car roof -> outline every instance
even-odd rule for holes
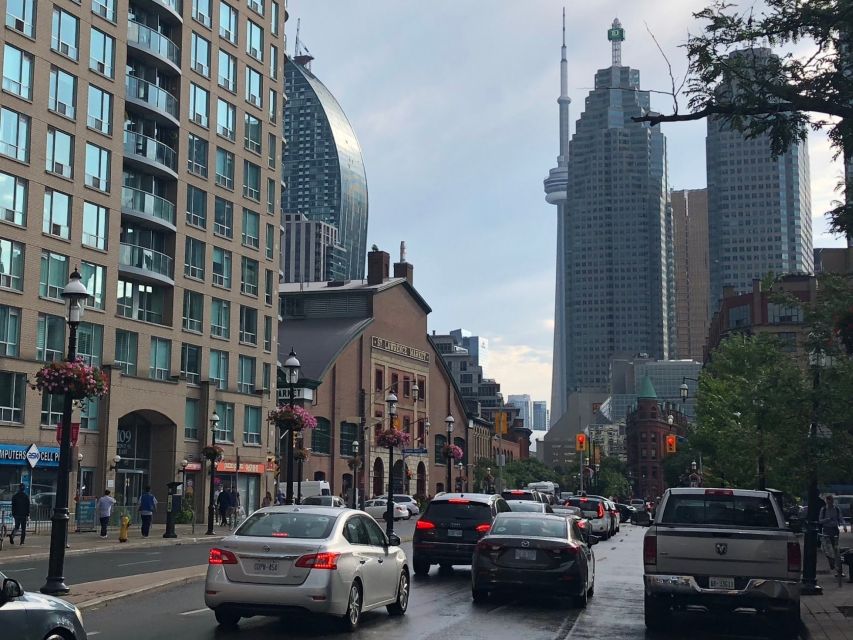
[[[703,495],[716,491],[719,492],[731,492],[732,495],[743,496],[747,496],[766,497],[772,495],[770,491],[766,490],[760,490],[738,489],[723,487],[703,487],[699,488],[689,487],[678,487],[667,489],[667,492],[674,494]]]
[[[530,518],[530,512],[501,512],[495,517],[508,518]],[[553,514],[541,513],[543,514],[535,514],[538,520],[539,518],[561,522],[565,522],[565,517]]]
[[[545,503],[535,501],[525,500],[506,500],[507,504],[511,505],[513,504],[524,505],[528,505],[532,504],[539,505],[546,506]]]
[[[309,512],[313,515],[319,514],[337,517],[343,514],[350,513],[358,513],[358,511],[347,508],[345,509],[328,507],[324,505],[306,505],[309,509],[304,509],[304,505],[273,505],[275,506],[263,507],[256,512],[271,513],[288,513],[295,512],[297,513],[302,511]]]
[[[432,502],[446,502],[452,499],[465,499],[478,502],[489,503],[500,497],[494,494],[476,493],[463,493],[444,493],[433,498]]]

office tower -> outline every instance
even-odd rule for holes
[[[547,406],[547,401],[533,401],[533,424],[532,429],[537,430],[547,430],[549,427],[549,418]]]
[[[132,505],[147,483],[162,500],[183,459],[195,497],[194,512],[204,514],[206,464],[200,450],[215,437],[226,465],[237,464],[235,445],[241,447],[240,489],[245,506],[257,506],[267,447],[265,414],[275,382],[280,206],[280,168],[285,7],[282,1],[250,0],[244,4],[210,0],[149,2],[145,0],[50,3],[22,0],[5,4],[7,28],[1,33],[4,75],[0,114],[0,181],[4,195],[0,247],[0,449],[8,451],[35,443],[48,452],[62,414],[62,396],[34,392],[25,384],[45,362],[64,359],[68,336],[62,292],[76,268],[90,294],[78,333],[77,351],[87,362],[107,368],[111,393],[99,401],[87,400],[71,419],[79,425],[80,482],[94,495],[110,487],[121,505]],[[43,487],[55,487],[57,469],[48,462],[28,476]],[[0,484],[11,487],[28,470],[24,465],[0,465]],[[223,473],[225,487],[238,480]]]
[[[664,360],[674,353],[674,288],[671,214],[667,181],[666,142],[659,128],[631,120],[650,111],[649,92],[640,90],[639,71],[622,65],[620,52],[625,33],[617,19],[607,33],[612,47],[612,65],[596,72],[595,87],[585,99],[585,110],[577,122],[575,134],[568,145],[568,106],[565,51],[563,47],[560,107],[560,154],[557,167],[545,182],[546,200],[557,205],[558,223],[554,366],[551,407],[552,423],[557,423],[567,411],[569,394],[580,391],[604,391],[608,385],[610,356],[614,353],[645,353]]]
[[[529,429],[533,429],[533,403],[530,395],[526,394],[508,394],[507,404],[517,407],[519,410],[519,416],[523,421],[523,426]]]
[[[675,269],[677,358],[701,361],[710,318],[709,288],[710,284],[708,222],[708,201],[706,189],[671,191],[673,219]]]
[[[718,119],[708,118],[706,143],[710,252],[710,308],[717,309],[725,287],[732,287],[738,292],[751,291],[753,278],[763,278],[769,274],[813,273],[811,206],[808,150],[806,141],[796,141],[783,156],[772,157],[767,134],[750,139]],[[772,60],[773,56],[769,49],[756,48],[732,52],[729,57],[734,61],[748,57],[744,65],[750,67]]]
[[[282,282],[288,283],[301,282],[319,282],[332,281],[341,274],[346,273],[346,251],[338,241],[338,229],[332,225],[318,220],[310,220],[301,214],[283,214],[283,223],[281,260],[282,266]]]
[[[287,187],[282,196],[282,214],[303,214],[308,220],[322,222],[334,226],[338,232],[338,242],[346,252],[342,262],[337,256],[327,264],[327,280],[364,279],[367,247],[368,195],[365,171],[359,142],[342,108],[330,91],[310,70],[311,55],[297,53],[293,59],[288,58],[284,69],[285,91],[288,97],[284,110],[284,134],[288,142],[283,155],[283,179]]]

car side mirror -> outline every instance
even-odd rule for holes
[[[587,542],[589,546],[593,546],[599,542],[599,538],[597,535],[589,534],[587,537]]]
[[[799,517],[795,516],[791,516],[788,521],[788,527],[792,532],[797,533],[802,532],[802,521]]]
[[[7,578],[3,580],[2,589],[2,599],[4,603],[23,596],[24,592],[19,582],[11,578]]]
[[[395,533],[391,533],[388,537],[388,541],[390,546],[399,546],[401,545],[401,541],[400,537],[396,534]]]

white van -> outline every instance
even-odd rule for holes
[[[293,482],[293,496],[296,497],[301,487],[301,495],[303,498],[313,496],[327,496],[331,495],[330,484],[326,481],[315,481],[303,480],[300,487],[299,483]],[[282,481],[279,485],[279,491],[285,496],[287,492],[287,483]]]

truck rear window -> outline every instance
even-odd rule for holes
[[[693,495],[671,494],[667,502],[660,524],[677,524],[707,526],[725,526],[771,528],[779,527],[771,501],[768,497],[728,495]]]

